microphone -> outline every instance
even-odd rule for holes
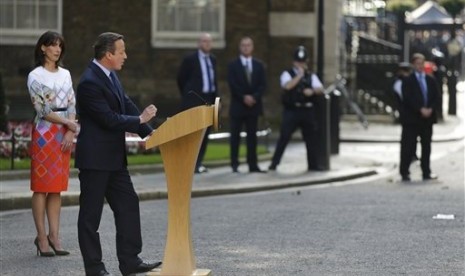
[[[198,98],[206,105],[208,105],[208,103],[204,98],[194,91],[192,90],[191,90],[186,93],[188,94],[193,94]]]

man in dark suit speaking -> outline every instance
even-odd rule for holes
[[[124,36],[118,34],[106,32],[99,35],[94,45],[94,58],[84,72],[78,85],[76,95],[78,112],[81,128],[77,139],[76,152],[76,166],[79,170],[80,190],[80,207],[78,221],[78,234],[79,244],[83,258],[86,275],[109,275],[102,260],[102,251],[98,231],[105,198],[114,213],[116,232],[116,246],[119,263],[119,268],[123,275],[127,275],[149,271],[161,264],[160,262],[151,263],[142,261],[138,256],[142,249],[139,204],[139,200],[134,188],[127,169],[127,165],[125,141],[125,132],[139,133],[140,137],[145,137],[151,134],[153,129],[146,123],[155,116],[157,109],[154,105],[150,105],[141,113],[125,93],[123,88],[115,72],[121,69],[127,57],[125,50]]]
[[[436,179],[437,175],[431,173],[430,164],[431,145],[433,129],[433,124],[437,122],[436,112],[438,97],[438,88],[435,79],[424,72],[425,57],[421,54],[416,53],[412,57],[412,66],[414,70],[402,83],[402,92],[401,119],[402,125],[400,163],[400,173],[403,181],[411,181],[410,177],[409,168],[416,149],[417,137],[421,138],[421,167],[424,180]]]
[[[216,69],[216,58],[211,54],[212,44],[212,39],[211,35],[207,33],[202,33],[198,42],[198,50],[184,57],[178,72],[177,79],[177,84],[181,94],[181,108],[184,110],[201,105],[214,104],[216,98],[218,94],[217,76]],[[195,171],[197,173],[202,173],[207,172],[207,168],[204,167],[202,163],[205,153],[208,141],[208,136],[211,130],[211,127],[207,127],[204,138],[202,142],[197,161]]]
[[[240,133],[243,125],[245,125],[246,132],[247,152],[247,161],[250,172],[264,172],[258,167],[257,156],[257,138],[256,134],[258,126],[258,117],[263,114],[262,96],[266,88],[266,80],[264,67],[262,62],[252,57],[253,49],[253,40],[249,37],[243,37],[240,42],[239,46],[240,56],[231,62],[228,67],[228,82],[231,94],[230,109],[230,153],[232,172],[238,172],[239,161],[238,160],[240,140]]]

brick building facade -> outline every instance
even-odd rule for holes
[[[128,59],[119,74],[126,91],[141,107],[153,102],[159,109],[159,116],[164,117],[174,115],[178,110],[180,95],[176,85],[176,74],[183,56],[196,48],[160,47],[154,46],[151,40],[152,16],[152,6],[155,0],[126,1],[122,0],[82,0],[78,1],[62,0],[62,32],[66,41],[66,54],[63,65],[71,71],[75,88],[79,80],[81,74],[93,56],[92,44],[99,33],[107,31],[119,32],[125,36]],[[268,84],[268,91],[264,98],[265,108],[265,117],[272,122],[279,121],[281,108],[280,101],[279,74],[290,66],[292,53],[297,45],[305,45],[310,53],[316,53],[317,15],[316,10],[317,0],[274,1],[224,0],[224,45],[214,48],[213,53],[218,57],[218,72],[219,88],[222,104],[221,118],[224,122],[227,115],[229,99],[229,93],[226,81],[226,67],[229,61],[238,55],[238,44],[241,37],[246,35],[252,37],[255,43],[255,56],[266,64]],[[12,111],[11,117],[22,119],[32,118],[32,106],[27,106],[26,78],[33,65],[33,45],[7,45],[0,42],[0,71],[2,75],[6,96]],[[330,51],[337,42],[337,32],[330,29],[337,29],[333,19],[326,16],[328,24],[327,34],[332,40],[328,45],[330,52],[325,52],[325,64],[336,64],[337,54]],[[333,66],[324,72],[333,76],[333,71],[337,72],[337,67]],[[328,11],[335,15],[339,13],[337,9],[328,7]],[[311,55],[311,64],[316,64],[315,55]]]

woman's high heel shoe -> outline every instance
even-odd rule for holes
[[[47,237],[48,241],[50,246],[57,256],[58,255],[62,256],[67,255],[71,254],[70,253],[69,251],[64,250],[60,250],[56,249],[54,245],[48,236]]]
[[[51,257],[55,256],[55,253],[51,251],[47,252],[42,251],[40,250],[38,238],[36,236],[36,240],[35,238],[34,243],[37,249],[37,256],[46,257]]]

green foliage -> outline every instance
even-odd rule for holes
[[[439,0],[438,3],[447,10],[448,13],[455,17],[464,9],[465,5],[465,0]]]
[[[222,160],[229,160],[229,156],[230,152],[228,143],[209,143],[205,156],[204,160],[208,162],[209,161]],[[144,154],[128,155],[128,164],[131,165],[156,164],[159,164],[163,162],[159,153],[150,153],[148,154]],[[30,158],[22,158],[14,161],[15,169],[30,169]],[[8,158],[0,158],[0,170],[10,170],[11,164],[11,160]],[[259,145],[257,149],[258,154],[261,155],[268,153],[268,149],[263,145]],[[239,154],[241,158],[246,156],[246,150],[245,145],[241,145]],[[71,167],[74,167],[74,159],[71,159]]]
[[[386,10],[392,12],[403,15],[406,11],[411,11],[415,9],[418,6],[415,0],[391,0],[387,2],[386,6]]]
[[[209,143],[205,155],[205,160],[229,160],[230,156],[230,153],[229,144],[225,143]],[[266,147],[260,144],[257,148],[257,152],[259,155],[268,153],[268,151]],[[246,149],[245,145],[241,145],[239,151],[239,156],[241,157],[245,157],[246,155]]]
[[[14,160],[14,168],[19,170],[26,169],[30,169],[30,158],[24,158],[20,159]],[[3,171],[10,170],[11,168],[11,159],[9,158],[2,158],[4,157],[0,158],[0,170]]]

